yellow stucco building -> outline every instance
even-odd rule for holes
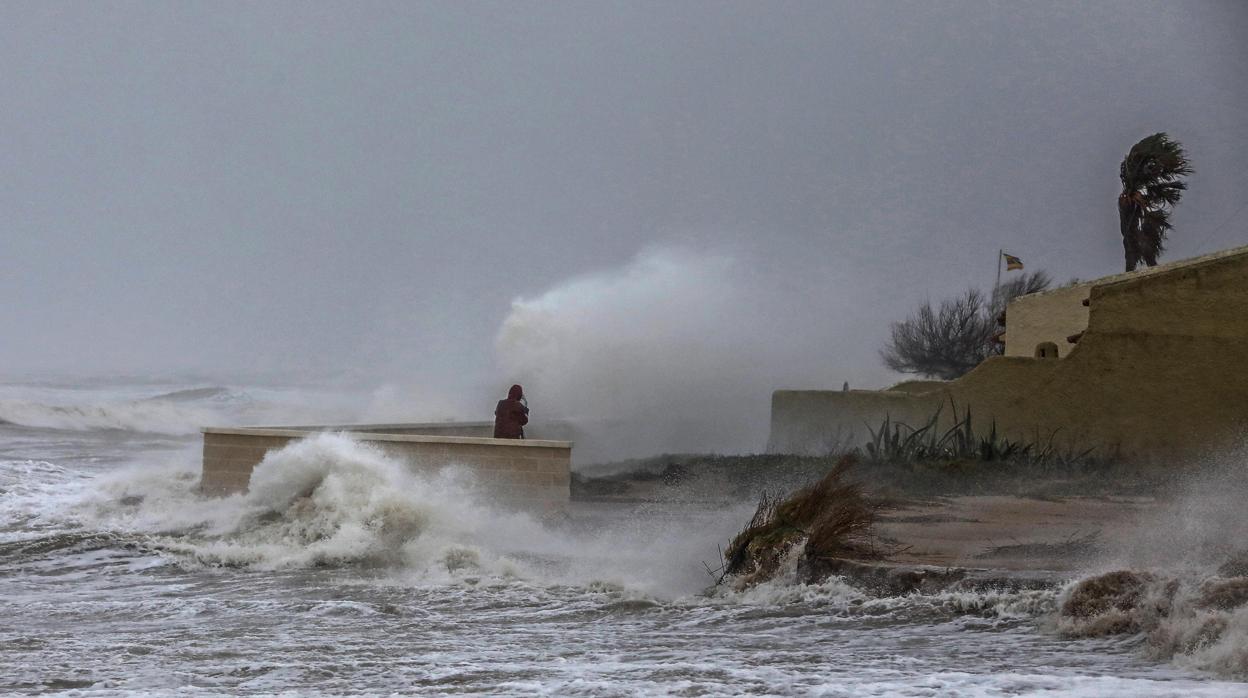
[[[1005,437],[1030,442],[1054,441],[1060,448],[1091,449],[1147,460],[1189,456],[1235,443],[1245,435],[1248,424],[1248,246],[1021,297],[1008,305],[1004,356],[992,357],[960,379],[947,382],[914,381],[883,391],[825,391],[779,390],[773,394],[769,451],[809,453],[862,444],[886,417],[912,425],[924,424],[939,408],[946,423],[953,424],[952,403],[961,414],[968,407],[982,430],[993,420]]]

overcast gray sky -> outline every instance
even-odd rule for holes
[[[367,382],[488,386],[533,369],[507,354],[534,335],[552,362],[592,351],[624,345],[658,360],[618,359],[621,372],[685,365],[754,375],[754,388],[887,383],[876,353],[889,324],[922,300],[990,283],[999,246],[1061,279],[1112,274],[1122,267],[1115,207],[1117,163],[1136,139],[1164,129],[1186,145],[1197,170],[1177,214],[1168,260],[1248,241],[1242,210],[1248,142],[1248,2],[839,3],[835,2],[57,3],[40,1],[0,5],[0,294],[0,372],[262,372],[291,368]],[[505,322],[518,314],[539,326],[500,338]]]

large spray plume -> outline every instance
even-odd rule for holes
[[[737,452],[762,450],[766,441],[771,391],[786,381],[812,380],[810,376],[795,378],[817,361],[794,359],[794,345],[811,346],[801,312],[759,280],[737,255],[721,251],[700,254],[687,249],[667,247],[646,250],[621,268],[571,279],[534,298],[517,298],[501,327],[496,344],[500,368],[508,379],[524,384],[538,416],[567,417],[592,435],[603,456],[641,455],[679,451]]]

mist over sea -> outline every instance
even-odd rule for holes
[[[4,385],[0,399],[0,694],[136,695],[157,693],[342,695],[399,693],[918,696],[1000,695],[1243,696],[1244,684],[1218,679],[1217,666],[1153,658],[1139,637],[1071,639],[1053,629],[1052,615],[1061,591],[956,592],[875,599],[837,580],[813,587],[777,581],[744,592],[712,591],[705,566],[752,512],[749,500],[729,506],[654,503],[629,505],[574,504],[569,519],[546,523],[478,499],[464,471],[422,476],[360,444],[334,434],[313,438],[272,457],[256,473],[249,494],[210,500],[197,495],[199,424],[351,420],[369,396],[268,386],[63,381]]]

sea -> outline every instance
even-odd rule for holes
[[[1158,650],[1154,633],[1074,633],[1056,614],[1078,574],[1047,589],[952,590],[895,597],[871,596],[841,579],[805,586],[786,576],[743,591],[713,584],[720,550],[751,516],[753,501],[704,504],[686,502],[574,503],[565,517],[545,517],[513,511],[481,497],[466,470],[421,474],[344,435],[326,434],[273,454],[257,470],[247,494],[212,499],[198,493],[201,425],[349,421],[357,396],[327,388],[178,381],[57,379],[0,384],[0,695],[555,695],[559,696],[716,695],[907,696],[1248,696],[1244,675],[1248,622],[1237,610],[1221,614],[1218,640]]]

